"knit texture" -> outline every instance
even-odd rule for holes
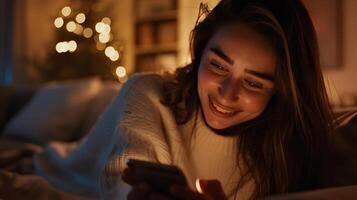
[[[127,81],[114,101],[100,119],[95,127],[87,137],[78,146],[70,148],[65,154],[60,154],[58,148],[53,145],[48,146],[42,154],[36,156],[35,166],[38,173],[44,177],[52,184],[68,192],[105,199],[125,199],[131,187],[121,180],[121,173],[125,169],[127,160],[131,158],[178,166],[184,173],[190,187],[195,190],[195,182],[196,178],[209,179],[218,179],[221,183],[227,196],[231,199],[249,199],[255,187],[253,181],[248,181],[240,190],[236,190],[237,183],[242,173],[237,166],[237,149],[237,137],[227,137],[218,135],[209,128],[204,122],[203,117],[200,111],[197,116],[197,120],[192,120],[183,125],[177,125],[172,111],[161,103],[163,86],[163,80],[159,75],[149,74],[140,74],[134,76]]]

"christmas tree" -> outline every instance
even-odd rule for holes
[[[111,27],[112,22],[109,16],[111,5],[105,5],[98,0],[69,0],[68,5],[58,10],[58,14],[54,19],[54,25],[56,29],[55,36],[55,40],[51,47],[45,60],[40,62],[36,61],[34,65],[35,69],[40,73],[44,81],[70,79],[97,75],[105,79],[118,79],[122,81],[126,80],[126,73],[125,68],[121,66],[122,64],[123,43],[115,39]]]

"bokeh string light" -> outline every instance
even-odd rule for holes
[[[58,53],[62,53],[69,52],[73,53],[77,48],[77,43],[73,40],[69,41],[66,41],[57,43],[55,48]]]
[[[66,24],[66,28],[68,32],[74,32],[76,28],[76,23],[74,21],[70,21]]]
[[[77,14],[76,18],[76,22],[80,23],[78,24],[84,23],[84,22],[86,19],[86,17],[84,13],[80,13],[78,14]]]
[[[83,31],[83,35],[85,38],[89,38],[92,37],[93,33],[92,29],[90,28],[85,28]]]
[[[114,46],[109,44],[114,38],[114,36],[111,32],[112,30],[111,26],[112,20],[108,17],[104,17],[96,23],[94,27],[86,27],[85,23],[86,21],[86,17],[85,13],[80,12],[77,14],[72,10],[70,6],[66,6],[61,9],[61,16],[57,17],[54,21],[54,26],[59,29],[62,28],[69,32],[83,37],[87,39],[93,38],[93,42],[95,42],[96,49],[99,51],[104,51],[105,56],[109,58],[113,62],[119,61],[120,57],[120,52]],[[55,48],[58,53],[64,53],[68,52],[71,53],[75,52],[79,44],[74,40],[68,41],[63,41],[56,44]],[[121,83],[127,79],[127,75],[125,67],[121,66],[115,68],[115,73]],[[96,32],[92,31],[95,30]]]
[[[64,22],[63,18],[61,17],[57,17],[54,22],[55,27],[57,28],[61,28],[63,26]]]
[[[116,69],[116,74],[120,82],[125,82],[128,78],[127,73],[125,67],[122,66],[118,66]]]
[[[71,8],[68,6],[64,7],[61,11],[62,15],[66,17],[68,17],[71,13]]]

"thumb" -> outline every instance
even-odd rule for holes
[[[217,180],[209,180],[197,179],[197,187],[201,187],[196,189],[198,190],[198,191],[209,196],[214,200],[223,200],[227,199],[225,195],[222,187],[219,181]]]

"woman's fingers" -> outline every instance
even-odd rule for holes
[[[197,185],[197,189],[200,193],[190,190],[189,188],[182,186],[173,186],[171,189],[172,194],[181,199],[190,200],[225,200],[227,199],[225,195],[222,187],[219,181],[217,180],[198,180]]]
[[[222,200],[227,199],[225,195],[222,187],[219,181],[217,180],[206,180],[198,179],[198,183],[201,191],[200,192],[207,195],[213,199],[216,200]]]
[[[191,190],[188,188],[184,186],[173,185],[170,189],[171,194],[180,199],[185,200],[209,200],[209,197],[204,194],[201,194]]]
[[[131,190],[128,194],[127,196],[127,200],[143,200],[148,199],[148,198],[150,191],[149,186],[145,183],[141,183],[137,185],[134,185]]]
[[[122,174],[122,180],[127,183],[131,185],[135,184],[135,181],[132,174],[132,170],[129,168],[125,168]]]

